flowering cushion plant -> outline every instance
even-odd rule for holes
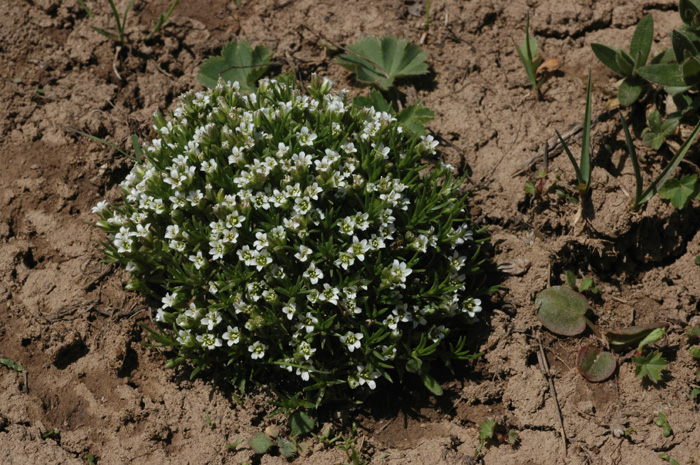
[[[237,83],[220,84],[212,90],[186,95],[168,120],[156,114],[154,129],[157,135],[122,184],[123,200],[118,206],[102,201],[93,210],[102,218],[97,224],[110,235],[105,250],[108,260],[124,264],[133,279],[129,288],[142,291],[163,302],[155,317],[162,331],[152,333],[158,342],[173,347],[178,354],[168,365],[189,361],[197,371],[209,367],[231,379],[270,380],[270,373],[287,386],[302,385],[302,399],[317,406],[323,401],[375,388],[383,379],[390,382],[408,372],[416,372],[433,391],[440,389],[429,373],[431,361],[468,358],[464,337],[453,337],[482,310],[477,296],[480,277],[477,242],[465,212],[465,198],[448,165],[441,163],[428,169],[426,160],[435,154],[436,140],[406,131],[390,114],[348,104],[345,92],[334,92],[330,81],[314,77],[305,94],[293,84],[263,79],[254,93],[239,93]]]

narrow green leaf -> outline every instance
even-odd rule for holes
[[[577,290],[576,283],[576,278],[572,270],[566,270],[565,273],[567,283],[571,289],[576,290]]]
[[[677,63],[682,63],[690,56],[697,56],[699,53],[697,48],[694,44],[692,39],[681,30],[672,30],[671,36],[672,46]]]
[[[592,102],[592,82],[591,71],[589,70],[588,76],[587,91],[585,116],[582,140],[580,167],[580,172],[581,176],[580,183],[585,185],[585,191],[587,192],[590,186],[592,166],[591,162],[590,139]]]
[[[700,124],[698,124],[688,138],[679,149],[670,162],[661,173],[642,194],[640,204],[647,202],[665,183],[673,173],[692,145],[700,130]]]
[[[159,17],[151,32],[147,37],[146,40],[150,39],[157,33],[158,33],[163,26],[171,15],[179,3],[179,0],[174,0],[169,9],[166,13],[162,13]]]
[[[114,34],[114,33],[109,32],[95,26],[91,26],[95,31],[111,40],[118,42],[122,41],[121,40],[119,36]]]
[[[651,50],[651,47],[653,42],[654,26],[652,14],[646,14],[638,24],[633,35],[630,47],[630,54],[633,58],[637,67],[645,65]]]
[[[605,332],[604,334],[609,343],[613,346],[622,346],[635,344],[645,339],[657,329],[664,329],[669,325],[665,323],[654,322],[648,324],[632,326]]]
[[[592,49],[597,58],[606,66],[616,73],[620,75],[624,75],[622,69],[618,66],[616,58],[617,55],[623,51],[619,48],[596,43],[591,44]]]
[[[94,17],[90,10],[84,2],[83,0],[77,0],[77,2],[83,9],[91,20],[94,20]]]
[[[641,352],[645,346],[659,341],[665,337],[666,331],[666,327],[660,327],[653,330],[647,335],[644,338],[639,344],[637,350]]]

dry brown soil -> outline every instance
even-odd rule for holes
[[[198,65],[232,38],[272,47],[278,64],[272,71],[295,70],[303,80],[315,71],[357,94],[368,92],[335,63],[321,39],[344,46],[365,35],[394,35],[420,42],[429,55],[431,76],[399,86],[407,102],[420,97],[438,116],[428,126],[442,141],[442,154],[458,168],[470,170],[471,209],[475,220],[491,229],[491,263],[516,263],[486,307],[481,322],[473,327],[471,348],[485,353],[478,362],[441,377],[446,394],[439,400],[413,385],[378,394],[362,410],[321,413],[322,420],[354,440],[362,460],[374,464],[472,464],[481,422],[493,417],[519,433],[519,446],[489,441],[479,460],[486,464],[654,464],[664,452],[683,464],[700,457],[700,415],[690,393],[697,369],[683,333],[689,325],[700,324],[700,269],[694,262],[700,251],[700,204],[678,212],[657,197],[637,214],[628,209],[635,182],[615,114],[594,126],[595,163],[592,200],[584,209],[555,195],[554,182],[573,193],[573,170],[564,156],[551,157],[541,196],[529,198],[522,189],[534,171],[513,176],[554,134],[583,119],[586,73],[590,67],[594,80],[594,116],[604,113],[615,90],[616,78],[595,59],[589,44],[596,42],[627,47],[637,21],[650,12],[656,21],[655,51],[668,43],[668,33],[680,23],[675,0],[433,0],[429,33],[422,26],[423,2],[394,0],[356,1],[303,0],[183,1],[156,40],[144,41],[158,14],[167,8],[169,0],[137,1],[126,23],[131,45],[120,48],[91,28],[114,29],[107,1],[86,0],[95,15],[94,23],[73,0],[4,0],[0,4],[0,355],[18,361],[27,371],[21,374],[0,365],[0,464],[84,464],[91,453],[99,464],[193,464],[286,463],[280,456],[254,457],[245,440],[236,450],[225,447],[284,419],[273,415],[264,389],[252,393],[238,406],[227,387],[205,378],[189,381],[188,372],[164,369],[166,353],[141,345],[148,340],[139,323],[149,324],[154,308],[124,288],[125,273],[100,263],[102,235],[90,210],[102,198],[116,199],[116,187],[132,165],[119,152],[74,133],[73,127],[129,149],[131,133],[148,139],[152,113],[171,109],[180,93],[195,88]],[[659,344],[671,367],[658,386],[635,378],[633,363],[624,362],[610,381],[589,384],[574,368],[577,349],[596,340],[589,332],[577,338],[560,338],[541,328],[533,308],[534,296],[549,285],[561,284],[565,269],[595,279],[601,294],[590,302],[597,323],[605,329],[659,320],[670,323],[669,336]],[[560,59],[563,67],[546,83],[541,101],[530,90],[512,43],[522,40],[527,11],[544,56]],[[348,464],[344,451],[313,441],[308,452],[293,463]],[[646,179],[659,172],[667,152],[647,153]],[[667,439],[653,422],[657,412],[665,412],[674,431]],[[556,397],[537,363],[540,346],[547,357]],[[693,149],[680,171],[688,174],[699,163],[700,151]],[[633,117],[637,138],[645,122]],[[55,427],[61,435],[42,438]],[[633,427],[627,439],[618,433]],[[564,441],[556,400],[563,419]]]

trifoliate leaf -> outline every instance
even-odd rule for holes
[[[585,314],[588,308],[588,300],[582,295],[565,286],[554,286],[544,290],[537,296],[535,303],[535,307],[539,309],[538,316],[543,325],[551,331],[557,334],[569,336],[577,335],[583,332],[586,326],[586,321]]]
[[[646,376],[655,384],[662,379],[661,372],[667,368],[667,361],[663,358],[661,352],[655,351],[645,356],[634,357],[633,361],[636,365],[635,375],[642,380]]]
[[[375,85],[384,90],[388,90],[393,84],[396,78],[407,76],[421,75],[428,72],[428,66],[425,62],[427,54],[416,45],[408,42],[409,40],[388,36],[381,39],[366,37],[347,47],[350,52],[336,58],[337,63],[355,73],[359,81]]]
[[[253,91],[257,81],[269,67],[272,52],[268,47],[257,46],[252,50],[247,41],[243,40],[238,42],[234,41],[229,43],[223,48],[221,56],[210,57],[201,66],[197,76],[198,82],[207,87],[214,88],[220,78],[227,82],[237,81],[242,91]]]

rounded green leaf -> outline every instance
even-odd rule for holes
[[[611,353],[606,351],[602,351],[598,348],[592,345],[586,345],[578,353],[576,362],[579,372],[588,380],[592,382],[599,382],[608,379],[614,372],[616,368],[616,357]]]
[[[555,286],[544,290],[538,295],[535,301],[535,306],[538,310],[538,316],[543,325],[551,331],[557,334],[569,336],[577,335],[583,332],[586,326],[586,318],[584,316],[588,309],[588,301],[583,295],[574,291],[570,288],[566,286]]]
[[[256,454],[264,454],[274,446],[273,442],[268,436],[261,432],[257,432],[253,437],[249,439],[249,444],[250,446]]]
[[[618,90],[618,99],[621,105],[626,106],[630,106],[636,102],[642,94],[645,84],[643,80],[638,78],[626,78],[621,84]]]

